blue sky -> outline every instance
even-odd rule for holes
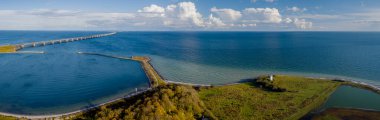
[[[179,30],[212,31],[216,30],[227,31],[380,31],[380,0],[275,0],[169,0],[2,0],[0,6],[0,29],[5,30],[99,30],[152,31],[174,31]]]

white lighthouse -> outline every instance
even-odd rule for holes
[[[270,81],[273,81],[273,75],[270,75],[269,77]]]

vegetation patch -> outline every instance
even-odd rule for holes
[[[197,91],[190,86],[188,86],[169,84],[171,85],[165,85],[159,86],[143,95],[137,96],[130,99],[121,100],[112,104],[103,106],[97,109],[83,113],[72,119],[102,119],[106,120],[119,119],[139,119],[145,120],[150,119],[163,120],[167,119],[174,120],[190,120],[204,118],[216,119],[211,112],[207,110],[203,102],[199,98]]]
[[[6,116],[0,115],[0,120],[17,120],[17,118],[9,116]]]
[[[276,76],[271,84],[276,86],[268,88],[281,88],[286,89],[286,91],[280,92],[269,90],[266,88],[259,88],[264,84],[255,81],[233,85],[213,87],[203,88],[199,88],[199,95],[207,107],[214,115],[220,119],[239,119],[243,120],[250,119],[299,119],[313,109],[314,109],[321,105],[328,97],[341,83],[328,80],[320,80],[302,77],[286,76]]]
[[[380,116],[380,112],[378,111],[362,110],[358,109],[354,109],[336,108],[332,108],[328,109],[319,114],[315,115],[310,119],[313,120],[379,120]]]
[[[258,86],[259,85],[260,88],[263,88],[271,91],[278,92],[285,92],[287,91],[286,86],[287,88],[286,84],[279,84],[282,83],[281,80],[282,79],[275,79],[275,76],[268,77],[266,76],[261,76],[259,77],[255,80],[255,82]]]
[[[0,46],[0,53],[5,53],[16,52],[16,47],[14,46],[8,45],[6,46]]]

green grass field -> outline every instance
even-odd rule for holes
[[[220,119],[238,119],[242,120],[253,119],[296,119],[300,118],[323,103],[334,90],[338,87],[340,83],[331,81],[310,79],[302,77],[286,76],[276,76],[274,82],[278,86],[287,89],[287,92],[274,92],[259,87],[256,83],[252,82],[225,86],[206,88],[201,88],[199,92],[199,96],[206,106],[214,115]]]

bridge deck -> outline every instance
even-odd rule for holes
[[[36,42],[22,43],[13,45],[1,46],[0,47],[0,52],[16,52],[18,50],[25,48],[31,47],[35,47],[49,45],[65,43],[71,42],[84,40],[97,38],[104,37],[116,34],[116,32],[111,32],[113,33],[101,34],[94,35],[88,36],[79,37],[71,38],[59,39],[55,40],[41,41]]]

